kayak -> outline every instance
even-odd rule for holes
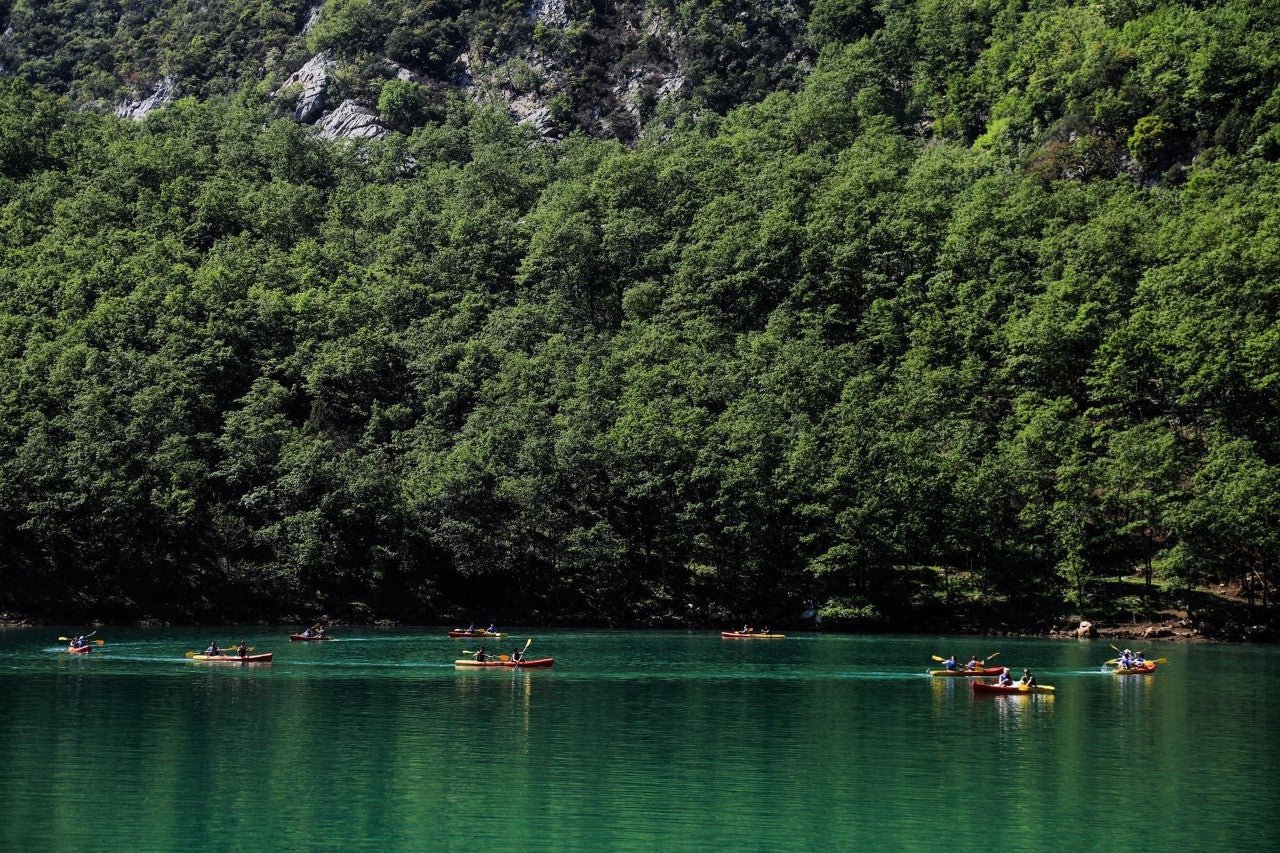
[[[82,647],[78,647],[69,646],[67,651],[72,654],[84,654],[89,652],[91,648],[90,644]]]
[[[321,636],[307,636],[299,634],[291,634],[289,638],[292,641],[321,641],[334,639],[332,637],[327,635]]]
[[[1031,693],[1050,694],[1056,692],[1052,686],[1040,686],[1022,687],[1017,685],[1009,686],[1003,686],[981,682],[972,682],[973,693],[992,694],[1025,695]]]
[[[465,659],[455,660],[454,665],[460,667],[496,667],[519,668],[547,668],[553,666],[554,658],[526,660],[520,662],[492,660],[482,662],[471,659]]]
[[[724,639],[779,639],[786,638],[784,634],[747,633],[723,631],[720,636]]]
[[[1114,671],[1116,675],[1152,674],[1156,669],[1157,665],[1153,660],[1140,666],[1132,666],[1125,668],[1117,666]]]
[[[190,658],[196,661],[219,662],[254,663],[262,663],[271,662],[274,653],[264,653],[242,656],[221,654],[217,655],[195,654]]]
[[[506,633],[491,633],[483,631],[452,630],[448,632],[449,637],[454,638],[504,638],[508,636]]]
[[[952,670],[940,669],[942,670],[930,670],[929,675],[936,677],[976,677],[997,676],[1003,671],[1003,667],[995,667],[976,670],[966,670],[962,669]]]

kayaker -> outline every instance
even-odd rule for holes
[[[497,634],[495,623],[491,623],[491,625],[486,629],[485,634]]]
[[[318,627],[316,636],[322,638],[325,636],[325,627],[322,625]]]
[[[482,646],[474,653],[474,660],[478,662],[483,662],[487,661],[488,657],[483,646]]]
[[[751,634],[752,630],[751,626],[745,624],[739,633],[744,634]]]
[[[313,636],[312,628],[309,627],[302,632],[301,636],[305,638],[309,638]]]
[[[524,658],[523,653],[519,648],[515,648],[512,652],[511,657],[511,661],[517,663],[522,662]]]
[[[966,671],[976,671],[981,668],[983,662],[978,660],[974,655],[965,667]]]
[[[242,640],[241,644],[237,647],[236,654],[240,657],[245,657],[248,653],[248,649],[247,642]]]
[[[762,629],[761,633],[764,635],[768,635],[772,632],[770,626],[766,626]]]
[[[1132,665],[1133,661],[1133,657],[1132,653],[1129,649],[1125,649],[1122,653],[1119,662],[1119,667],[1126,669]]]
[[[1029,687],[1036,686],[1036,678],[1031,674],[1029,669],[1024,668],[1022,678],[1019,679],[1019,685],[1021,685]]]
[[[1137,652],[1134,656],[1131,662],[1130,666],[1134,668],[1144,668],[1146,665],[1146,661],[1142,652]]]
[[[957,668],[957,663],[956,658],[953,653],[945,662],[944,665],[947,671],[955,672]]]
[[[211,642],[206,650],[205,654],[211,656],[216,656],[222,654],[215,640]]]
[[[475,633],[474,623],[471,623],[465,630],[466,633]]]
[[[74,642],[74,648],[83,648],[88,644],[87,640],[84,635],[78,635]]]
[[[1002,687],[1007,687],[1012,686],[1013,682],[1010,675],[1010,671],[1008,667],[1004,667],[999,676],[997,684]]]

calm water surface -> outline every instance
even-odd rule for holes
[[[288,630],[254,626],[219,635],[276,655],[265,667],[192,663],[181,654],[208,643],[209,629],[102,629],[106,644],[85,657],[67,655],[55,638],[74,628],[0,630],[0,848],[10,850],[486,849],[765,850],[939,849],[1112,850],[1280,850],[1280,651],[1273,647],[1148,644],[1148,656],[1170,659],[1155,676],[1116,678],[1099,668],[1114,653],[1108,644],[1018,639],[793,635],[782,641],[724,641],[714,632],[538,632],[529,656],[555,656],[551,671],[456,670],[451,662],[475,640],[448,640],[441,629],[344,629],[335,642],[290,644]],[[963,681],[928,678],[932,655],[990,655],[1007,665],[1031,667],[1056,696],[974,697]],[[530,636],[516,630],[500,652]]]

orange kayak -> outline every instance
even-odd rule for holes
[[[555,658],[545,658],[543,659],[526,660],[519,662],[495,660],[481,661],[470,659],[455,660],[454,665],[460,667],[497,667],[520,668],[543,668],[552,667]]]

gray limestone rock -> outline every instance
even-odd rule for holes
[[[300,89],[299,100],[293,116],[297,122],[307,124],[313,123],[324,113],[329,82],[329,72],[338,62],[327,52],[320,52],[285,80],[275,95],[290,89]]]
[[[114,111],[117,116],[134,120],[141,120],[149,113],[164,106],[173,101],[175,97],[177,81],[173,76],[166,76],[156,83],[151,95],[146,97],[122,102]]]
[[[318,137],[325,140],[348,139],[381,139],[389,133],[388,129],[379,122],[375,111],[352,100],[347,100],[334,111],[316,124],[319,129]]]

